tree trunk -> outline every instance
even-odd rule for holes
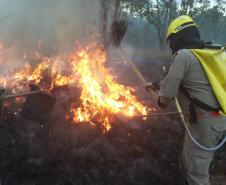
[[[121,0],[116,0],[115,5],[114,9],[115,7],[114,12],[113,21],[119,20],[120,16],[120,8],[121,2],[120,4]]]
[[[109,47],[108,46],[108,36],[107,32],[108,24],[108,17],[109,5],[109,1],[107,0],[100,0],[101,5],[102,9],[100,13],[100,28],[101,26],[100,30],[102,38],[102,42],[105,48]]]

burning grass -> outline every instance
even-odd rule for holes
[[[8,91],[13,92],[24,91],[31,82],[41,87],[41,89],[51,92],[56,88],[64,86],[75,87],[79,87],[81,91],[80,99],[81,103],[78,107],[78,102],[71,102],[70,109],[67,114],[67,117],[70,122],[77,123],[81,123],[85,122],[101,128],[105,133],[111,128],[112,124],[117,116],[125,118],[130,118],[141,115],[145,115],[152,109],[149,109],[142,103],[138,99],[135,95],[135,88],[126,86],[117,82],[117,78],[112,73],[112,71],[105,66],[106,58],[106,54],[102,47],[100,47],[94,44],[86,47],[79,47],[71,54],[65,57],[60,56],[52,57],[44,57],[38,53],[36,53],[30,57],[23,58],[26,62],[21,66],[15,67],[0,77],[0,85],[8,89]],[[5,54],[3,45],[1,48],[1,53]],[[25,60],[29,58],[30,62]]]
[[[72,107],[72,111],[74,115],[73,122],[80,122],[87,121],[92,122],[93,118],[94,118],[99,122],[103,124],[103,128],[107,131],[111,128],[111,124],[114,120],[115,115],[119,114],[125,117],[132,117],[138,115],[146,115],[149,109],[143,105],[138,100],[134,94],[135,88],[127,87],[121,84],[117,83],[110,70],[105,67],[106,55],[104,51],[100,48],[92,50],[80,50],[74,53],[71,61],[73,68],[73,70],[79,79],[79,85],[82,90],[81,98],[82,102],[82,107],[76,108]]]

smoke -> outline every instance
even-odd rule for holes
[[[41,46],[42,50],[47,54],[55,52],[65,51],[69,50],[74,46],[76,42],[85,42],[88,40],[96,39],[98,31],[100,5],[98,0],[9,0],[0,0],[0,42],[7,43],[13,45],[20,45],[24,49],[31,50]]]

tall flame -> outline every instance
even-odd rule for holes
[[[73,55],[71,63],[73,67],[73,71],[79,76],[79,85],[82,90],[81,96],[82,106],[78,108],[72,106],[71,110],[74,115],[74,122],[85,122],[83,121],[91,122],[95,120],[99,123],[101,123],[104,130],[107,131],[111,128],[111,124],[113,121],[116,115],[131,117],[140,114],[144,115],[147,114],[147,107],[141,104],[137,99],[132,93],[134,90],[133,88],[129,88],[117,83],[110,71],[110,70],[105,67],[106,55],[101,48],[97,48],[93,50],[91,49],[80,50]]]

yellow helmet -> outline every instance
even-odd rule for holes
[[[176,34],[177,33],[185,28],[193,26],[197,27],[197,25],[190,16],[186,15],[181,15],[183,16],[180,16],[175,19],[169,24],[166,37],[167,41],[168,39],[172,34]]]

